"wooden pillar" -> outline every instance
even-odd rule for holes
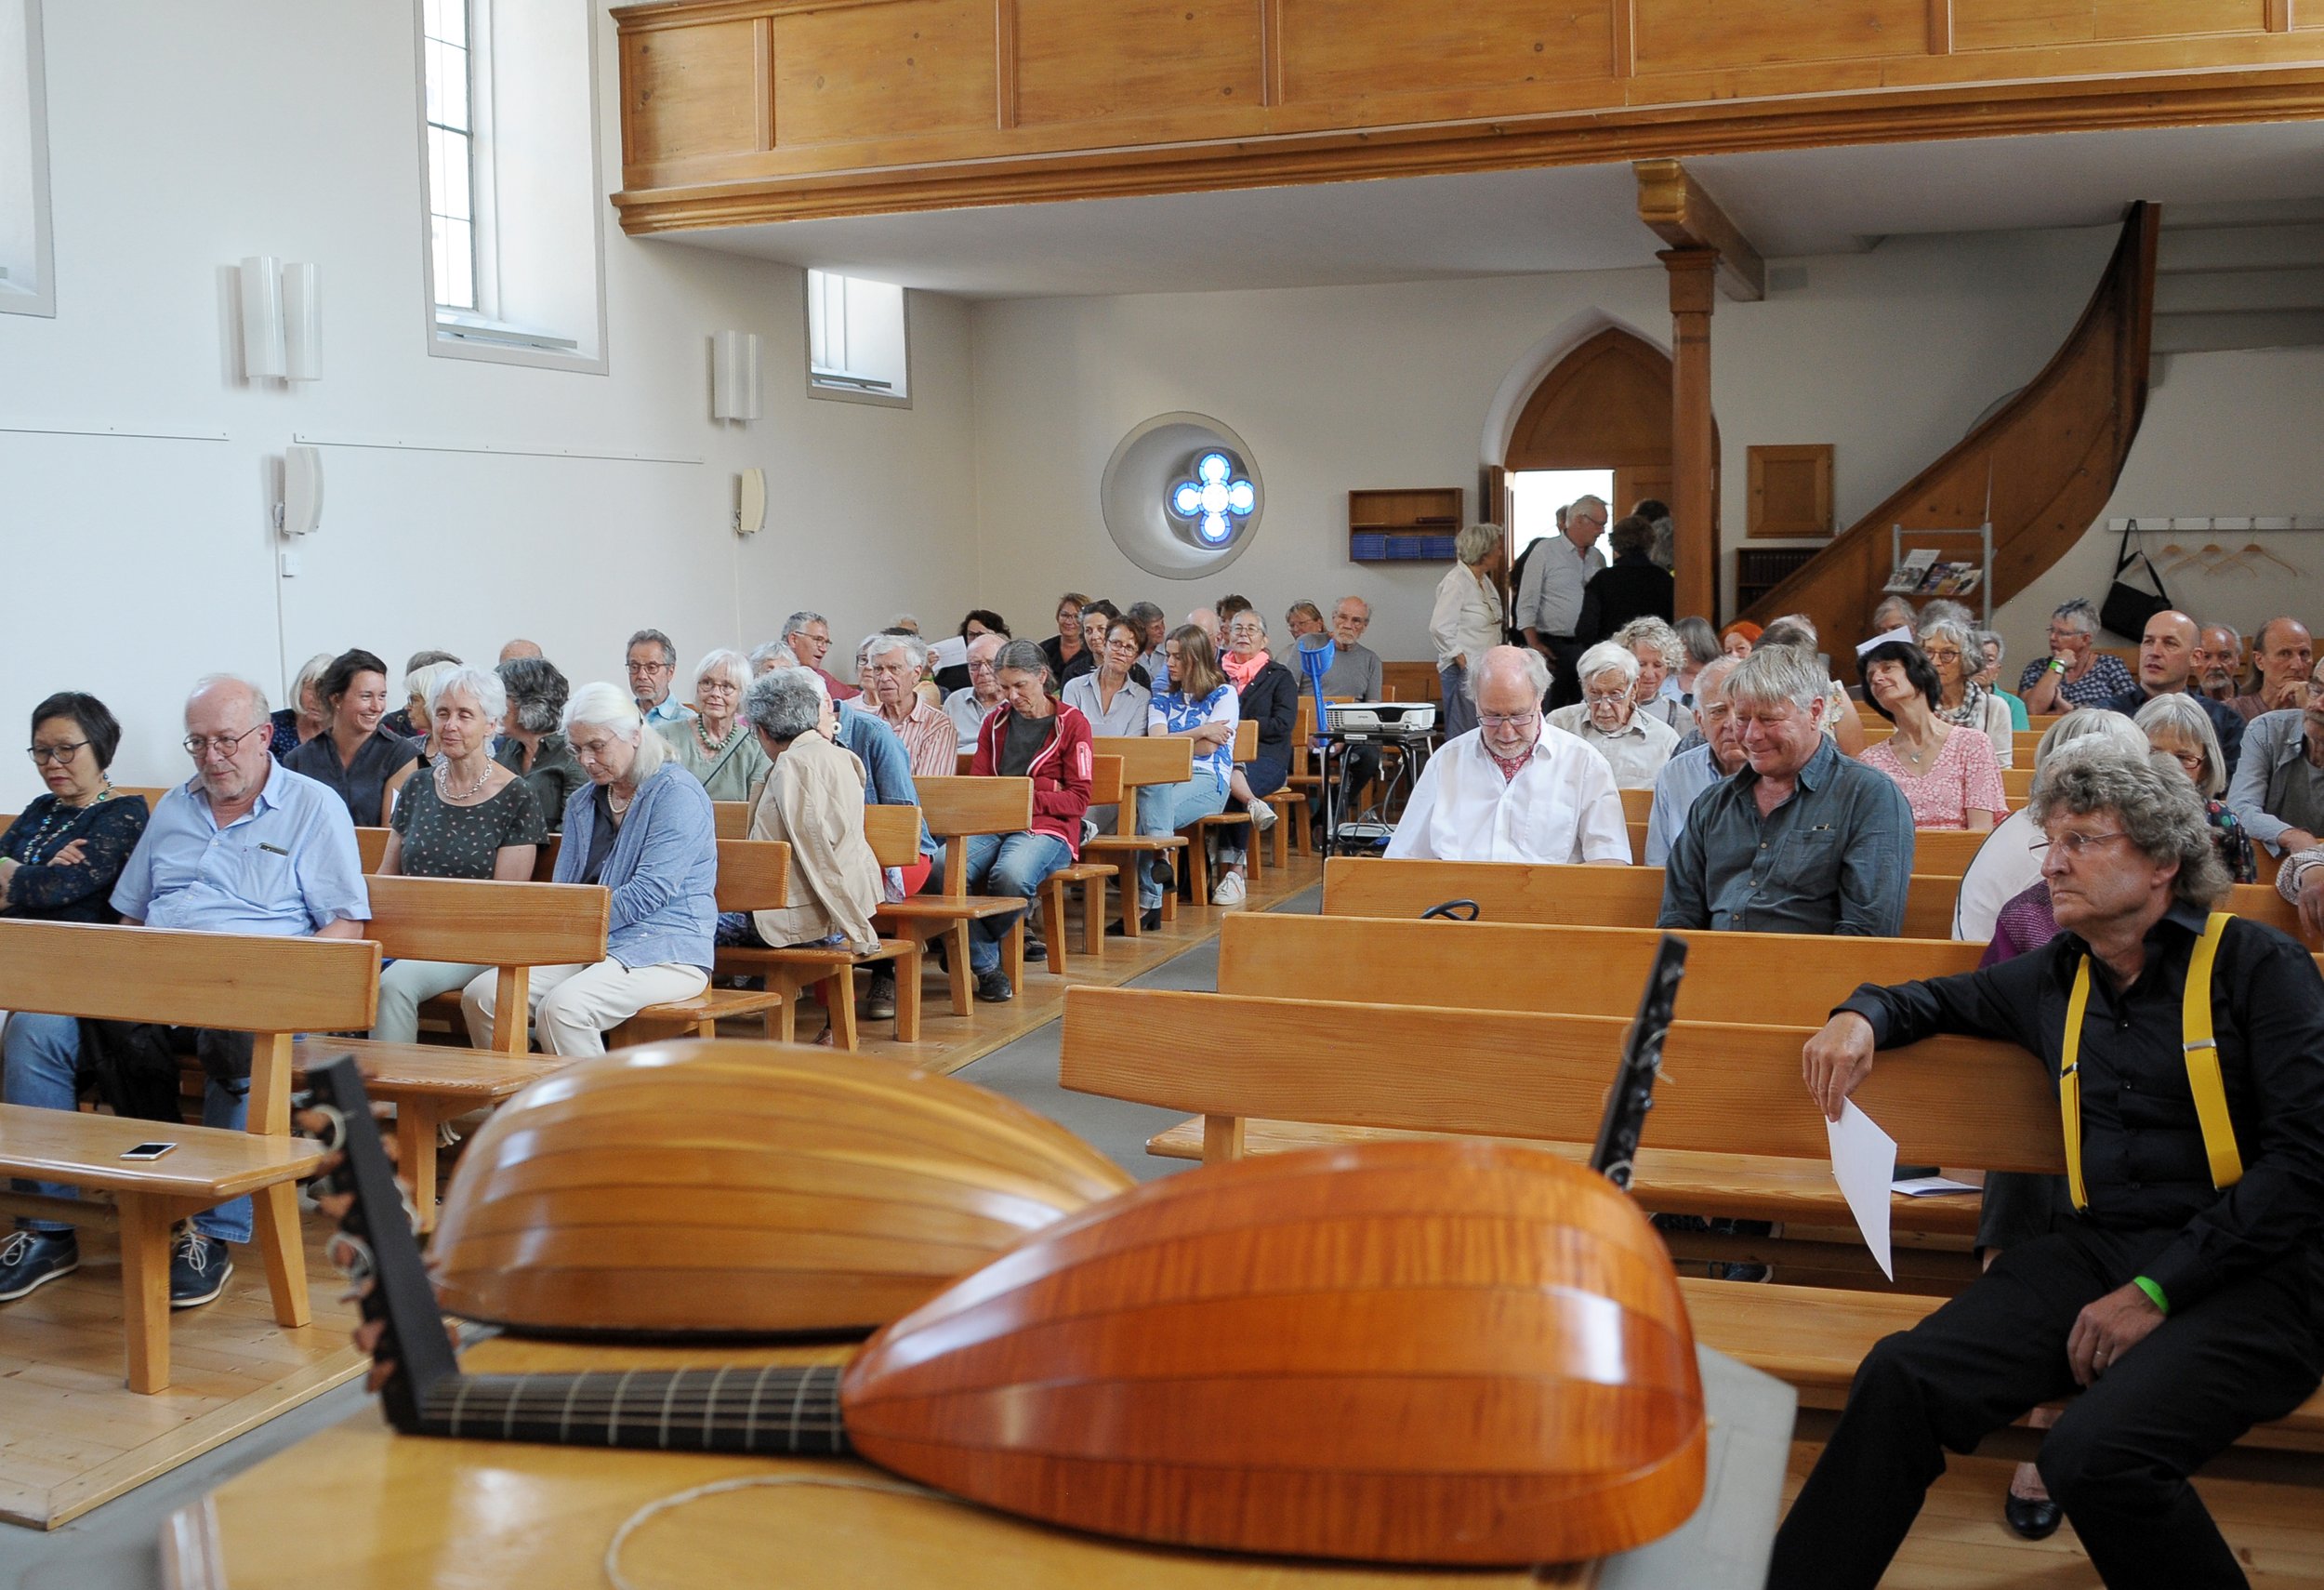
[[[1679,616],[1702,616],[1718,626],[1718,528],[1714,521],[1716,459],[1710,390],[1710,325],[1719,253],[1709,248],[1679,248],[1658,254],[1667,268],[1673,325],[1672,507],[1675,531],[1675,604]]]

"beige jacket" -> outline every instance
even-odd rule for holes
[[[869,948],[878,938],[869,920],[881,896],[881,871],[865,835],[865,772],[856,756],[820,735],[810,733],[794,741],[776,760],[756,796],[749,832],[753,840],[781,840],[790,844],[788,906],[753,913],[754,925],[767,945],[782,947],[818,942],[838,934],[856,949]]]

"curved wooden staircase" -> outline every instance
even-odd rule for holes
[[[2140,426],[2146,399],[2159,219],[2159,205],[2133,204],[2109,264],[2075,329],[2040,375],[1948,451],[1739,615],[1763,625],[1775,616],[1799,611],[1812,616],[1830,656],[1845,658],[1868,633],[1869,614],[1891,573],[1891,526],[1913,530],[1974,528],[1990,517],[1994,531],[1993,603],[1997,608],[2055,563],[2099,519]],[[1975,556],[1974,537],[1959,537],[1948,556]]]

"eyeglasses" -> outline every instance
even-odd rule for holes
[[[627,671],[631,674],[656,674],[673,671],[672,664],[659,662],[644,662],[631,661],[627,664]]]
[[[1590,705],[1615,704],[1628,700],[1631,694],[1630,689],[1624,688],[1609,692],[1585,690],[1584,696],[1585,703]]]
[[[262,723],[237,735],[212,736],[189,735],[181,744],[190,756],[199,762],[211,752],[215,751],[231,759],[237,754],[243,742],[252,735],[271,729],[271,724]]]
[[[983,662],[971,660],[967,665],[968,671],[971,677],[989,676],[995,672],[995,666],[990,662]]]
[[[84,741],[66,744],[27,747],[26,754],[36,766],[51,762],[60,765],[70,762],[75,754],[90,742]]]
[[[1960,650],[1951,648],[1924,648],[1923,656],[1932,663],[1948,662],[1957,663],[1961,661],[1963,654]]]
[[[1503,730],[1523,728],[1531,725],[1540,718],[1538,709],[1520,714],[1508,715],[1504,714],[1483,713],[1479,714],[1479,722],[1485,727]]]
[[[2038,856],[2044,855],[2055,844],[2063,847],[2063,853],[2070,860],[2079,860],[2090,847],[2109,841],[2127,837],[2122,831],[2090,834],[2070,831],[2060,835],[2055,841],[2046,839],[2030,841],[2027,849]]]

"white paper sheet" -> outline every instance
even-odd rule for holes
[[[1851,1101],[1846,1101],[1839,1122],[1826,1122],[1834,1177],[1857,1223],[1870,1252],[1891,1281],[1894,1278],[1891,1246],[1891,1187],[1896,1162],[1896,1143]]]
[[[933,665],[939,669],[965,666],[967,661],[967,641],[956,633],[932,643],[931,649]]]
[[[1892,1189],[1895,1193],[1916,1198],[1979,1193],[1982,1189],[1977,1186],[1939,1176],[1900,1179],[1893,1184]]]

